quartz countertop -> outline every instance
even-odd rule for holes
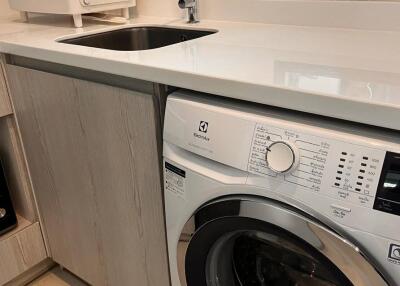
[[[375,31],[297,26],[274,25],[232,22],[206,21],[190,25],[179,19],[141,17],[121,26],[108,26],[91,22],[85,23],[85,28],[73,28],[69,17],[38,16],[31,20],[29,24],[14,20],[3,21],[0,25],[0,52],[27,57],[161,83],[227,97],[337,118],[371,125],[400,130],[400,32],[392,31]],[[141,51],[114,51],[57,43],[57,39],[84,34],[141,25],[184,27],[196,29],[216,29],[218,33],[193,40],[161,48]]]

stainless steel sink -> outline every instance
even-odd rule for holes
[[[94,34],[87,35],[79,37],[62,40],[60,42],[69,44],[92,47],[104,49],[123,51],[132,51],[154,49],[206,36],[217,32],[218,31],[195,30],[164,27],[154,27],[149,26],[145,27],[133,27],[116,30]]]

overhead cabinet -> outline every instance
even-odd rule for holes
[[[160,174],[159,123],[159,107],[156,99],[152,94],[98,83],[13,65],[8,63],[6,69],[13,103],[44,228],[47,237],[51,258],[92,285],[120,285],[163,286],[169,284]]]

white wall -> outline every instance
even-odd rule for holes
[[[12,18],[10,17],[15,17],[17,14],[18,16],[17,12],[14,11],[9,8],[8,0],[0,0],[0,20],[5,19]]]
[[[366,29],[400,30],[400,2],[376,1],[340,1],[294,0],[199,0],[200,19],[254,22],[262,23],[289,24],[334,27],[346,27]],[[176,18],[181,17],[182,13],[178,7],[178,0],[137,0],[139,15],[169,17]]]
[[[137,10],[140,15],[148,16],[167,17],[171,17],[173,18],[180,17],[181,12],[178,6],[178,1],[172,0],[137,0]],[[215,0],[218,1],[220,0]]]
[[[316,0],[197,0],[199,3],[200,19],[204,19],[228,21],[238,21],[264,23],[320,26],[385,30],[400,30],[400,2],[374,1],[338,1],[324,0],[320,1]],[[178,0],[137,0],[137,11],[139,15],[175,18],[183,18],[185,12],[178,7]],[[8,0],[0,0],[0,20],[13,17],[17,17],[18,13],[9,9]]]

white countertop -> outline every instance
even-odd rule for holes
[[[166,84],[224,96],[374,125],[400,130],[400,32],[390,32],[258,24],[209,21],[203,21],[189,27],[199,29],[217,29],[218,33],[194,40],[157,49],[131,52],[105,50],[57,43],[55,39],[69,35],[119,28],[90,23],[83,29],[74,29],[67,18],[39,17],[27,24],[16,21],[8,21],[0,24],[0,52],[23,56]],[[162,18],[139,18],[131,21],[128,25],[154,25],[189,26],[182,21]]]

